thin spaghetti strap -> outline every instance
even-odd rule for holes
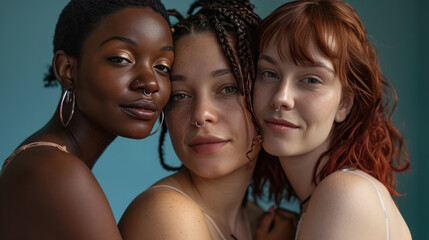
[[[228,240],[225,237],[222,233],[220,229],[215,222],[207,213],[202,210],[205,216],[211,223],[214,228],[218,234],[222,239],[223,240]]]
[[[5,170],[7,166],[14,157],[23,151],[29,148],[40,146],[46,146],[55,147],[64,152],[68,153],[68,152],[65,146],[62,146],[58,144],[50,142],[38,141],[40,142],[34,142],[24,145],[23,145],[14,151],[4,162],[1,170],[0,175],[1,176]]]
[[[223,234],[222,233],[220,229],[215,222],[209,215],[205,210],[200,207],[200,209],[203,213],[206,218],[212,225],[217,233],[222,239],[223,240],[227,240]],[[177,192],[194,201],[191,197],[179,189],[169,185],[154,185],[156,186],[149,187],[146,191],[153,189],[161,188],[165,188],[176,191]]]
[[[181,194],[190,199],[193,200],[190,196],[185,193],[177,188],[176,188],[172,186],[166,185],[157,185],[149,187],[146,191],[151,190],[149,189],[165,188],[173,190],[180,193]]]
[[[371,179],[364,175],[357,172],[353,171],[349,169],[344,169],[340,171],[348,172],[353,174],[358,175],[366,179],[372,183],[372,184],[375,188],[382,206],[384,212],[386,224],[386,239],[389,240],[389,226],[388,221],[387,212],[384,205],[380,192],[377,186]]]

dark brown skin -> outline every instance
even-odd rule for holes
[[[21,144],[39,141],[53,142],[66,147],[69,153],[64,152],[52,147],[41,146],[28,149],[17,155],[10,163],[0,179],[0,239],[121,239],[112,211],[104,193],[91,170],[98,158],[112,141],[118,136],[140,139],[149,135],[162,109],[169,99],[170,91],[170,81],[168,71],[172,64],[174,58],[172,38],[168,24],[162,16],[149,8],[127,8],[107,16],[85,41],[79,61],[61,51],[56,52],[53,61],[54,73],[64,89],[72,87],[76,94],[76,104],[75,113],[67,129],[62,126],[59,119],[58,110],[45,126]],[[142,120],[131,116],[121,107],[142,99],[154,103],[158,113],[151,119]],[[134,42],[115,39],[105,41],[114,37],[128,38]],[[153,93],[150,97],[144,96],[143,88]]]

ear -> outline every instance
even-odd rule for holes
[[[352,94],[346,94],[342,99],[337,112],[335,116],[335,122],[340,123],[346,119],[352,108],[354,101],[354,95]]]
[[[75,67],[76,63],[75,58],[73,57],[68,56],[63,50],[60,50],[55,53],[52,63],[52,66],[53,72],[56,78],[65,90],[66,89],[73,89],[73,76],[72,72]]]

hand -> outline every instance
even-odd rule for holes
[[[278,239],[287,240],[293,240],[295,236],[296,228],[298,220],[298,216],[296,213],[283,209],[275,209],[272,207],[260,217],[258,226],[256,232],[255,236],[255,240],[274,240]]]

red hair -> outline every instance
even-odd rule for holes
[[[402,172],[409,168],[410,163],[407,153],[404,148],[405,141],[392,122],[391,117],[397,101],[396,93],[392,86],[384,80],[375,51],[368,40],[363,25],[353,8],[346,3],[335,0],[301,0],[287,3],[279,7],[264,20],[259,27],[259,41],[258,52],[260,53],[270,44],[276,44],[280,58],[286,59],[285,48],[289,48],[290,55],[295,64],[300,65],[306,62],[314,62],[309,46],[313,44],[317,49],[334,63],[334,70],[341,82],[344,96],[351,93],[354,97],[353,106],[349,115],[343,122],[334,124],[331,134],[330,148],[320,156],[315,166],[313,180],[316,184],[335,171],[346,168],[357,168],[371,175],[384,184],[391,194],[400,195],[395,191],[396,183],[394,172]],[[278,158],[270,156],[266,153],[262,153],[256,167],[253,180],[253,196],[261,196],[265,184],[269,183],[269,199],[274,198],[278,205],[285,195],[288,200],[296,195],[281,168]],[[394,103],[391,107],[384,98],[389,92]],[[323,158],[328,158],[318,173],[316,172]]]

